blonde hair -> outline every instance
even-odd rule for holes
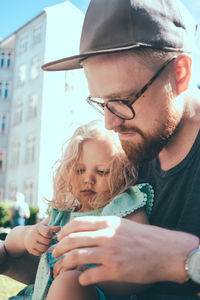
[[[103,194],[95,199],[90,204],[93,209],[96,209],[104,206],[112,200],[116,196],[135,183],[136,177],[136,172],[135,168],[127,158],[119,142],[116,138],[116,133],[104,129],[103,123],[100,119],[78,127],[69,141],[66,148],[60,160],[58,161],[59,165],[55,172],[53,180],[54,191],[53,200],[50,201],[49,205],[61,210],[66,210],[73,207],[80,208],[80,204],[72,193],[72,181],[73,177],[76,173],[76,167],[81,154],[83,142],[89,140],[98,140],[104,138],[111,143],[113,150],[113,158],[110,163],[110,171],[108,177],[109,194],[107,192],[107,197],[103,197]]]

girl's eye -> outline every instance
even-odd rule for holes
[[[109,174],[109,170],[97,170],[97,174],[103,176]]]
[[[83,174],[85,170],[83,169],[78,169],[77,172],[77,174]]]

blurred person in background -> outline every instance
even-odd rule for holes
[[[25,197],[23,193],[19,192],[17,192],[15,198],[15,202],[9,212],[9,217],[11,222],[11,226],[13,229],[13,227],[21,225],[22,226],[26,225],[26,218],[27,220],[30,216],[30,212],[28,204],[25,201]]]

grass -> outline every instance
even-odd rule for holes
[[[6,276],[0,275],[0,300],[7,300],[9,297],[14,296],[21,290],[25,287],[25,285],[21,283]]]

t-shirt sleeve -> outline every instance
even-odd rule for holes
[[[148,216],[152,213],[151,212],[153,205],[154,193],[153,189],[150,184],[144,183],[142,184],[134,185],[121,194],[116,197],[107,205],[106,205],[102,211],[102,215],[105,216],[109,216],[113,215],[121,217],[124,217],[132,213],[140,208],[144,207]]]
[[[61,227],[63,226],[69,221],[70,213],[69,211],[60,211],[57,209],[53,208],[51,209],[49,225],[56,226],[61,226]]]

